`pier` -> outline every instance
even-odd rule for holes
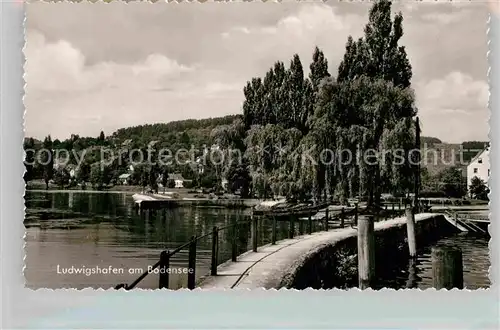
[[[265,217],[252,216],[251,220],[238,222],[223,227],[213,227],[212,231],[199,237],[193,236],[189,241],[175,249],[162,252],[157,263],[152,265],[152,269],[169,267],[171,258],[182,250],[188,250],[188,267],[193,270],[188,276],[187,289],[202,288],[274,288],[287,287],[291,288],[312,287],[321,288],[321,284],[313,283],[304,273],[304,268],[313,267],[319,272],[335,272],[339,261],[332,259],[339,247],[347,242],[351,243],[358,233],[357,223],[358,217],[364,216],[366,210],[355,208],[347,212],[345,207],[335,211],[329,207],[315,214],[310,213],[307,217],[292,216],[289,220],[290,228],[288,238],[276,240],[277,217],[271,217],[273,222],[271,243],[259,246],[257,240],[259,224]],[[382,213],[376,216],[374,226],[375,235],[383,237],[384,245],[391,246],[406,239],[407,216],[401,216],[404,210],[395,210],[394,217]],[[434,237],[442,231],[455,232],[462,230],[447,219],[446,214],[422,213],[414,216],[418,242],[424,236]],[[196,274],[196,247],[199,240],[211,236],[211,264],[209,274]],[[242,247],[238,246],[237,237],[238,227],[251,226],[251,250],[238,254]],[[219,260],[219,238],[222,231],[227,231],[231,246],[231,258],[227,261]],[[131,290],[150,273],[146,272],[130,284],[119,284],[114,288]],[[168,288],[169,274],[160,274],[158,288]],[[299,235],[294,235],[296,226],[299,227]],[[355,256],[356,248],[350,252]],[[321,271],[317,267],[328,267]],[[312,223],[316,223],[314,232]]]
[[[143,193],[139,194],[134,194],[132,197],[136,207],[140,210],[152,210],[166,208],[172,208],[186,206],[216,207],[233,208],[250,208],[258,204],[259,200],[249,199],[227,199],[219,198],[215,199],[203,198],[175,198],[160,194],[148,194]]]
[[[269,289],[274,288],[278,289],[282,287],[295,288],[296,281],[300,274],[301,270],[309,261],[314,259],[321,251],[347,240],[357,238],[357,228],[348,227],[327,232],[319,232],[280,241],[275,245],[269,244],[261,247],[255,252],[250,250],[238,257],[236,261],[229,261],[220,265],[217,272],[218,276],[208,276],[200,281],[199,287],[206,289],[231,289],[236,288],[247,289],[264,288]],[[406,228],[406,217],[399,217],[391,220],[375,222],[374,226],[375,232],[380,234],[393,228]],[[432,227],[443,221],[441,215],[426,213],[415,215],[415,221],[424,227],[432,223]]]

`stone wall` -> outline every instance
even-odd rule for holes
[[[343,240],[320,246],[308,252],[303,258],[287,271],[281,280],[280,287],[300,289],[312,288],[317,289],[325,289],[338,288],[345,289],[358,286],[357,263],[357,238],[355,233],[350,233]],[[396,277],[399,268],[407,262],[408,256],[406,225],[404,221],[389,221],[382,223],[376,223],[375,228],[376,244],[376,258],[375,262],[377,279],[384,279]],[[416,229],[417,249],[427,246],[439,239],[456,233],[457,229],[444,219],[443,215],[435,215],[416,221]]]

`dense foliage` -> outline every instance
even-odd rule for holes
[[[363,37],[356,40],[348,36],[344,56],[335,74],[331,74],[325,54],[318,46],[313,50],[308,77],[304,72],[304,66],[298,54],[293,55],[288,65],[280,61],[275,62],[262,77],[252,77],[243,88],[243,114],[223,117],[152,124],[119,129],[108,137],[102,132],[95,138],[74,135],[63,141],[52,141],[49,135],[43,143],[29,138],[25,142],[25,150],[47,148],[54,151],[70,149],[69,164],[81,164],[70,173],[71,168],[54,166],[54,161],[32,166],[33,155],[26,153],[26,181],[43,178],[47,185],[51,179],[62,187],[76,183],[89,183],[96,189],[119,183],[120,174],[130,173],[127,183],[158,190],[158,183],[170,187],[169,174],[178,173],[198,186],[220,189],[227,178],[227,190],[246,196],[252,195],[260,197],[284,196],[291,200],[324,200],[328,198],[343,200],[353,197],[366,197],[370,205],[378,204],[382,191],[402,195],[413,191],[417,168],[409,162],[413,159],[410,151],[418,143],[415,138],[417,111],[411,86],[412,70],[405,48],[400,43],[403,33],[403,18],[400,12],[391,18],[391,1],[379,0],[372,5]],[[173,152],[195,148],[191,156],[166,165],[150,164],[130,155],[130,151],[138,150],[156,160],[160,157],[158,150],[166,148]],[[451,181],[443,186],[446,194],[458,196],[461,192],[453,191],[457,179],[455,171],[442,174],[438,181]],[[438,138],[421,137],[420,145],[442,143]],[[403,162],[394,154],[386,151],[400,150]],[[366,155],[377,158],[376,162],[366,161]],[[479,146],[480,142],[469,142],[467,146]],[[103,147],[109,151],[103,156]]]

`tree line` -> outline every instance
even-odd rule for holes
[[[199,173],[196,167],[174,165],[162,167],[148,165],[136,166],[130,182],[155,188],[159,178],[175,172],[195,181],[195,186],[220,187],[222,178],[227,178],[229,190],[264,198],[276,195],[299,201],[312,199],[316,202],[330,198],[343,201],[353,197],[366,197],[369,205],[378,205],[382,193],[407,194],[415,189],[415,176],[419,175],[416,166],[412,165],[410,151],[416,147],[415,133],[417,129],[414,91],[411,87],[412,69],[405,47],[400,44],[403,33],[403,17],[401,13],[392,16],[390,0],[378,0],[372,4],[363,36],[355,40],[351,35],[347,39],[343,58],[335,71],[331,71],[326,56],[318,46],[314,48],[307,78],[299,54],[293,55],[288,65],[277,60],[262,77],[252,77],[244,87],[243,114],[209,119],[180,121],[163,124],[143,125],[120,129],[107,138],[102,132],[97,138],[84,138],[74,135],[64,141],[53,141],[48,137],[37,145],[91,151],[84,169],[79,169],[79,181],[89,181],[100,188],[116,181],[119,175],[128,171],[128,160],[117,158],[103,170],[96,155],[91,152],[99,147],[122,148],[128,140],[127,149],[146,149],[149,142],[156,141],[155,147],[175,150],[197,146],[217,144],[225,161],[205,164],[203,174]],[[372,150],[379,151],[401,149],[407,161],[399,163],[390,155],[382,163],[355,162],[340,164],[331,154],[324,158],[321,150],[348,150],[354,155]],[[36,169],[27,169],[25,180],[35,177],[66,179],[66,175],[51,173],[50,165]],[[228,153],[238,150],[243,157],[235,161]],[[440,143],[439,139],[422,137],[421,142]],[[28,138],[25,148],[38,143]],[[300,160],[311,158],[316,161],[305,162]],[[203,149],[196,155],[203,156]]]

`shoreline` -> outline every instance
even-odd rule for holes
[[[90,190],[72,189],[51,189],[47,190],[43,189],[25,189],[25,192],[35,192],[42,193],[40,192],[51,193],[118,193],[134,195],[133,194],[141,193],[140,191],[118,190],[94,190],[88,189]]]

